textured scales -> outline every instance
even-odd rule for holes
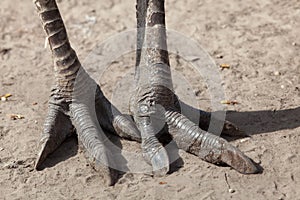
[[[196,155],[202,159],[211,163],[226,163],[232,166],[233,168],[242,173],[255,173],[257,169],[253,162],[237,149],[221,138],[202,130],[187,118],[179,113],[180,108],[176,96],[174,95],[168,56],[166,38],[164,1],[150,0],[148,1],[138,0],[138,10],[137,12],[138,26],[145,33],[138,32],[138,41],[144,45],[140,52],[138,67],[139,71],[137,75],[137,87],[134,98],[133,113],[136,122],[142,136],[142,149],[144,149],[144,157],[151,162],[154,170],[162,168],[159,172],[162,175],[168,172],[168,168],[163,166],[168,166],[168,159],[165,158],[166,154],[154,135],[165,130],[164,122],[167,122],[168,127],[168,131],[163,134],[171,134],[178,147]],[[142,34],[145,40],[139,40]],[[205,114],[206,118],[210,118],[209,114]],[[163,124],[157,122],[158,118]],[[225,125],[229,126],[230,122]],[[142,10],[147,12],[139,12]],[[138,47],[142,46],[138,43]],[[158,126],[161,130],[157,129]]]
[[[118,177],[118,173],[115,169],[116,164],[111,153],[110,144],[106,139],[103,129],[107,132],[116,134],[123,138],[137,141],[141,143],[144,158],[152,165],[154,174],[159,175],[165,175],[169,170],[169,160],[167,152],[157,138],[157,133],[167,136],[171,136],[180,148],[198,156],[209,163],[225,163],[242,173],[257,173],[258,169],[252,161],[240,151],[221,138],[205,131],[209,125],[211,114],[200,110],[200,121],[192,121],[180,113],[180,105],[189,110],[196,110],[183,103],[180,103],[173,90],[167,47],[165,25],[165,16],[164,1],[156,0],[137,0],[137,23],[138,31],[137,35],[136,82],[136,91],[130,102],[130,110],[133,114],[134,122],[131,116],[121,114],[108,100],[103,94],[99,86],[89,76],[82,67],[75,52],[72,48],[68,39],[67,33],[55,0],[34,0],[36,7],[49,42],[54,64],[55,84],[51,92],[48,111],[40,144],[40,150],[36,164],[38,170],[47,156],[60,146],[65,139],[76,129],[80,145],[86,152],[95,169],[99,169],[106,182],[110,185],[114,184]],[[243,133],[238,130],[234,124],[226,121],[222,132],[229,135],[240,135]],[[82,96],[88,96],[81,100]],[[95,107],[96,112],[92,112]]]
[[[165,175],[169,170],[169,161],[167,153],[156,137],[156,133],[160,132],[159,128],[163,129],[165,121],[163,117],[162,108],[166,108],[173,103],[172,79],[169,66],[168,53],[166,50],[166,35],[164,21],[164,1],[151,1],[137,0],[137,25],[139,30],[138,33],[137,48],[140,49],[138,57],[137,67],[138,71],[135,76],[137,82],[135,95],[133,98],[132,112],[136,123],[141,133],[143,156],[151,164],[156,175]]]
[[[35,0],[34,2],[41,20],[49,42],[54,64],[55,85],[52,90],[50,98],[48,115],[44,124],[44,130],[40,144],[40,150],[36,164],[38,170],[47,156],[60,146],[60,144],[72,133],[73,125],[78,133],[79,142],[86,152],[96,169],[99,169],[104,177],[104,181],[111,186],[117,179],[118,173],[113,169],[114,163],[109,149],[106,145],[103,139],[104,135],[99,125],[90,109],[87,101],[75,98],[78,96],[93,95],[89,89],[84,89],[93,85],[96,92],[95,102],[96,112],[96,118],[100,119],[102,127],[112,132],[129,139],[139,139],[139,133],[131,119],[122,114],[115,108],[110,103],[105,97],[100,89],[92,79],[86,74],[81,65],[75,52],[70,45],[67,35],[67,33],[55,0]],[[74,94],[75,80],[79,78],[76,88],[84,88],[81,90],[76,89],[81,93]],[[114,115],[111,113],[114,108]],[[99,164],[104,162],[106,165]]]

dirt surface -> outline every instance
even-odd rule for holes
[[[47,109],[47,103],[53,78],[51,55],[48,48],[44,48],[45,35],[31,1],[1,0],[0,7],[0,95],[11,93],[12,97],[0,102],[0,199],[300,199],[300,81],[299,77],[300,67],[300,0],[294,0],[229,0],[225,1],[217,0],[193,0],[167,1],[167,27],[199,42],[218,64],[230,64],[230,69],[219,70],[227,100],[236,100],[240,104],[227,106],[229,111],[227,117],[253,137],[245,139],[231,141],[255,161],[260,163],[264,170],[262,174],[254,175],[242,175],[227,167],[220,167],[206,163],[187,153],[180,152],[185,166],[163,178],[154,178],[148,175],[135,173],[126,173],[114,187],[107,187],[102,184],[101,177],[89,166],[83,154],[77,148],[76,138],[70,139],[45,161],[46,169],[36,172],[33,167],[37,152],[38,143]],[[66,23],[70,39],[81,60],[84,60],[96,44],[115,34],[135,27],[135,2],[115,0],[108,1],[76,0],[65,0],[58,3]],[[196,94],[195,99],[201,109],[210,110],[210,92],[202,77],[195,74],[189,67],[189,63],[172,55],[172,69],[184,75],[191,85],[188,89]],[[100,83],[106,95],[111,98],[115,85],[125,72],[133,72],[134,59],[133,55],[127,55],[114,62]],[[131,151],[140,152],[139,143],[123,141],[123,147]],[[24,119],[11,120],[11,114],[23,115]],[[114,95],[116,101],[126,102],[123,95]],[[175,88],[180,88],[180,82],[175,81]],[[125,96],[130,96],[127,89]]]

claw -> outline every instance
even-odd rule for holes
[[[151,160],[151,163],[153,168],[153,172],[155,176],[163,176],[167,174],[169,170],[169,162],[168,155],[165,149],[164,148],[160,148],[153,156]]]
[[[142,138],[142,142],[141,146],[142,148],[143,156],[148,163],[152,165],[154,175],[157,176],[162,176],[166,174],[169,170],[169,160],[168,155],[165,149],[156,137],[155,131],[153,126],[155,125],[151,123],[149,124],[143,123],[140,127],[141,134]]]
[[[260,172],[259,168],[255,165],[253,161],[245,155],[238,149],[227,142],[225,141],[223,148],[224,148],[223,152],[221,154],[221,161],[227,164],[232,167],[239,172],[245,174],[255,174]]]
[[[96,116],[93,116],[92,112],[90,112],[88,107],[83,104],[79,104],[73,103],[70,108],[72,112],[73,123],[78,133],[78,138],[81,147],[85,152],[90,161],[92,166],[98,171],[103,178],[103,182],[109,186],[113,185],[117,181],[118,177],[118,171],[114,169],[116,169],[116,165],[113,159],[113,155],[112,155],[110,147],[112,145],[110,141],[106,136],[100,127]]]
[[[158,104],[149,106],[146,104],[140,104],[136,113],[135,117],[135,121],[140,132],[142,141],[141,145],[143,156],[147,163],[152,165],[153,171],[154,176],[162,176],[168,173],[170,164],[168,155],[165,149],[162,144],[158,141],[157,134],[163,130],[165,126],[164,113],[164,109],[160,108]]]
[[[159,142],[155,136],[151,136],[153,137],[145,138],[142,141],[142,147],[143,155],[146,161],[151,164],[153,168],[153,172],[155,176],[164,176],[169,170],[169,160],[168,155],[165,149]]]
[[[59,108],[57,105],[49,104],[49,109],[47,117],[44,124],[44,131],[41,138],[39,147],[40,151],[39,151],[35,166],[35,169],[39,170],[40,169],[43,162],[49,154],[50,154],[55,151],[66,138],[71,135],[73,127],[70,118],[64,114],[60,111],[59,112]]]
[[[175,141],[178,145],[178,147],[198,156],[202,159],[208,162],[216,164],[221,163],[225,163],[237,170],[239,172],[245,174],[249,174],[258,173],[259,171],[258,167],[253,163],[253,161],[246,156],[239,150],[235,147],[231,145],[224,139],[212,134],[202,130],[195,124],[188,119],[184,116],[179,113],[171,111],[167,111],[166,116],[167,122],[170,127],[171,132],[170,133]]]
[[[202,159],[208,162],[217,164],[224,163],[233,168],[237,171],[243,174],[254,174],[259,172],[258,168],[250,158],[249,158],[238,149],[230,144],[225,140],[222,138],[216,136],[209,133],[206,133],[200,145],[202,147],[198,149],[198,156]],[[195,143],[199,144],[200,140]],[[195,147],[190,148],[194,150]]]
[[[98,172],[98,173],[102,178],[103,184],[109,186],[113,186],[117,181],[119,177],[119,172],[120,171],[116,170],[116,165],[113,160],[110,152],[104,149],[100,150],[99,151],[99,155],[100,153],[103,155],[95,157],[87,151],[87,149],[82,145],[80,145],[82,150],[85,152],[85,156],[86,156],[90,164],[94,170]]]

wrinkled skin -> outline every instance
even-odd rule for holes
[[[132,117],[122,114],[110,103],[94,80],[90,78],[81,65],[75,52],[72,48],[67,37],[67,33],[55,0],[33,0],[39,14],[44,29],[47,35],[54,63],[55,83],[50,95],[48,114],[45,121],[44,128],[40,144],[40,150],[36,164],[38,170],[45,159],[62,144],[62,142],[76,130],[80,144],[87,153],[95,168],[103,174],[103,179],[109,185],[113,185],[118,178],[117,164],[112,156],[110,144],[106,138],[106,134],[115,134],[123,138],[140,142],[144,158],[153,168],[153,174],[163,176],[169,171],[170,161],[164,146],[171,137],[179,148],[195,155],[208,162],[217,164],[224,163],[241,173],[250,174],[259,172],[257,165],[243,153],[223,139],[205,131],[209,125],[211,114],[200,110],[200,121],[194,122],[180,112],[182,104],[173,91],[166,40],[164,1],[154,0],[137,0],[137,25],[138,29],[137,38],[136,76],[136,89],[130,103],[130,110]],[[225,121],[223,130],[224,134],[236,136],[242,134],[232,123]],[[82,96],[87,97],[82,100]]]

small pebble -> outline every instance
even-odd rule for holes
[[[164,185],[168,183],[164,181],[162,181],[158,183],[161,185]]]
[[[7,101],[7,98],[5,97],[1,97],[1,101]]]
[[[293,46],[297,46],[297,43],[295,42],[292,43]]]
[[[228,64],[222,64],[221,63],[220,68],[225,69],[229,69],[231,66]]]
[[[281,89],[284,89],[286,87],[283,85],[281,85]]]
[[[278,71],[275,71],[274,74],[276,76],[278,76],[282,74]]]
[[[230,188],[228,191],[230,192],[228,193],[235,193],[235,190]]]
[[[5,149],[1,147],[0,146],[0,151],[3,151]]]
[[[242,143],[247,141],[251,139],[247,138],[243,138],[245,139],[241,139],[240,142]]]

